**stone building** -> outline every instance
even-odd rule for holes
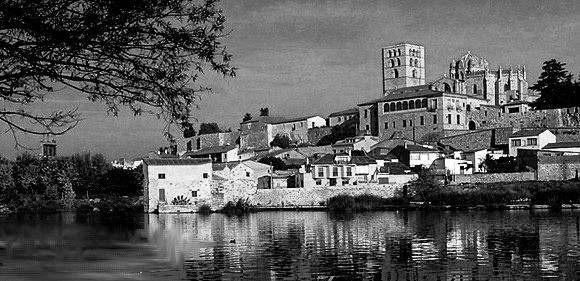
[[[332,127],[338,125],[339,125],[353,118],[355,118],[359,116],[358,109],[356,108],[352,108],[350,109],[337,112],[331,113],[328,118],[328,126]]]
[[[382,48],[383,72],[383,97],[358,104],[360,134],[379,136],[381,140],[390,138],[395,134],[399,134],[406,138],[418,141],[426,141],[485,128],[506,127],[511,126],[519,128],[524,127],[523,121],[517,124],[507,121],[522,115],[528,115],[528,103],[538,97],[527,91],[528,86],[525,67],[503,69],[491,70],[489,62],[485,59],[469,52],[451,63],[448,74],[433,82],[425,84],[425,52],[423,46],[414,44],[402,43]]]
[[[326,120],[319,116],[313,116],[288,119],[281,117],[260,116],[252,119],[241,124],[240,135],[240,151],[251,150],[262,150],[270,148],[270,143],[276,135],[287,135],[294,144],[308,143],[308,129],[326,126]]]
[[[205,134],[194,136],[185,140],[186,144],[186,151],[193,151],[220,146],[227,146],[231,145],[236,144],[239,137],[241,133],[237,132],[215,133],[209,134]]]

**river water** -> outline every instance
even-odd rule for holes
[[[42,215],[16,215],[0,216],[0,280],[285,280],[542,280],[548,278],[575,280],[580,279],[580,211],[565,210],[560,212],[544,211],[456,211],[370,212],[344,216],[333,215],[326,212],[261,212],[229,217],[222,214],[200,215],[195,214],[137,215],[91,215],[70,213]]]

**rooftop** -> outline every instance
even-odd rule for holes
[[[343,116],[348,115],[358,114],[358,109],[356,108],[353,108],[349,109],[333,113],[330,114],[329,117]]]
[[[212,162],[211,159],[203,159],[181,158],[175,158],[173,159],[145,159],[143,160],[145,164],[149,165],[164,166],[187,165],[198,165],[210,163]]]
[[[311,115],[313,116],[300,117],[292,118],[288,118],[276,116],[271,117],[269,116],[261,116],[253,118],[252,119],[245,122],[243,122],[243,124],[248,123],[261,122],[269,124],[278,124],[294,122],[303,121],[313,117],[317,117],[317,115]]]
[[[376,164],[376,162],[373,158],[366,156],[351,156],[349,161],[348,164],[361,165]],[[311,164],[316,165],[335,164],[335,157],[338,156],[347,156],[344,154],[327,154],[322,157],[314,161],[314,162]]]
[[[196,151],[189,151],[185,153],[184,153],[183,157],[193,156],[206,155],[208,154],[223,153],[230,151],[236,148],[238,146],[235,144],[231,145],[210,147],[201,149]]]
[[[383,166],[379,169],[381,173],[396,174],[403,174],[410,173],[411,169],[411,168],[404,164],[400,162],[385,162]]]
[[[521,130],[510,135],[509,138],[524,137],[532,136],[536,136],[546,131],[550,131],[547,129],[533,129],[529,130]]]
[[[542,149],[546,149],[563,148],[579,148],[580,146],[580,142],[557,142],[555,143],[550,143],[543,147]]]
[[[444,94],[444,92],[434,90],[430,89],[431,85],[424,85],[420,86],[406,87],[394,90],[388,93],[384,97],[367,102],[359,104],[359,106],[363,105],[367,105],[374,104],[381,102],[398,100],[414,98],[438,96]]]

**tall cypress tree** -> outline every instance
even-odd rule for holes
[[[545,61],[542,67],[543,71],[535,85],[531,86],[530,89],[539,92],[541,96],[537,100],[530,104],[535,109],[545,109],[570,107],[579,105],[580,99],[576,97],[577,93],[578,84],[573,81],[573,75],[568,73],[565,69],[566,64],[553,59]]]

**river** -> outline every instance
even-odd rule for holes
[[[68,213],[37,215],[0,215],[0,280],[227,280],[526,280],[542,280],[548,278],[575,280],[580,277],[580,210],[558,211],[401,211],[369,212],[343,216],[317,211],[258,212],[240,216],[181,214],[163,214],[109,215]]]

